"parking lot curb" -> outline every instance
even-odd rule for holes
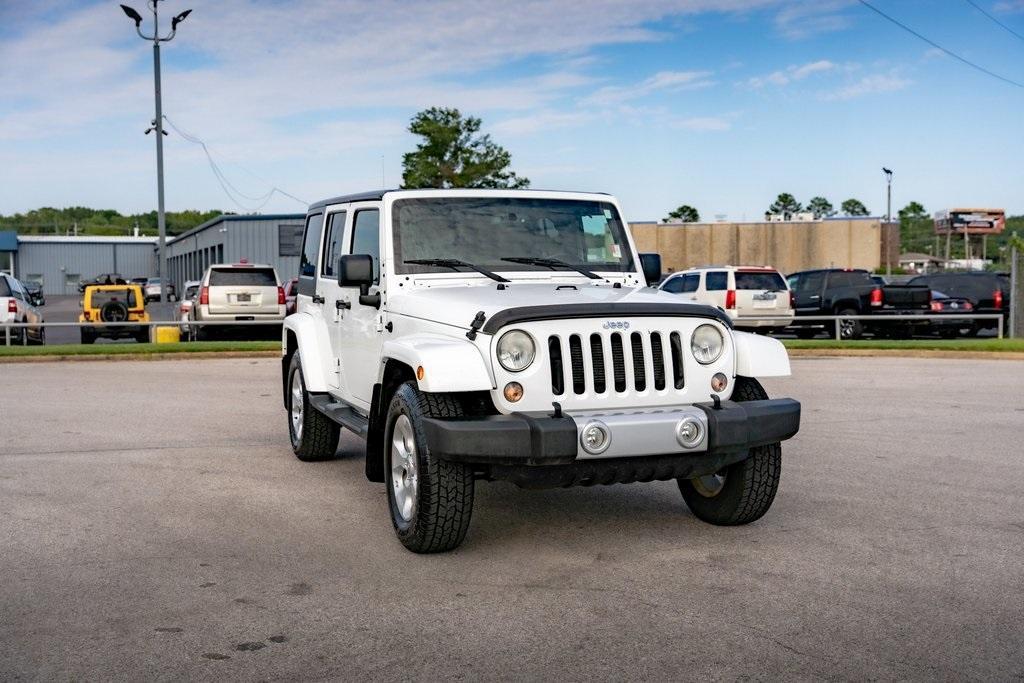
[[[240,358],[280,357],[282,353],[276,349],[266,351],[211,351],[134,354],[125,353],[111,354],[83,354],[49,355],[0,356],[0,364],[7,363],[33,363],[67,361],[118,361],[122,360],[141,361],[176,360]]]
[[[923,349],[817,349],[800,348],[789,348],[788,352],[791,357],[891,357],[918,358],[937,358],[975,360],[1013,360],[1024,361],[1024,353],[1009,351],[970,351]]]

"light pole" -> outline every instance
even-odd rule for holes
[[[888,233],[891,228],[891,187],[893,170],[883,167],[882,169],[887,181],[887,206],[886,221],[887,225],[886,244],[886,275],[891,277],[891,255],[890,251],[891,237]]]
[[[160,300],[162,304],[167,302],[169,285],[166,257],[166,228],[163,168],[163,137],[166,133],[162,125],[161,79],[160,58],[160,43],[172,40],[176,33],[176,27],[191,13],[191,9],[181,12],[171,20],[171,33],[164,37],[159,37],[158,4],[159,0],[151,0],[147,3],[153,14],[154,28],[152,37],[144,35],[141,30],[142,16],[134,9],[125,5],[120,5],[125,14],[134,21],[138,35],[145,40],[153,42],[154,66],[155,117],[151,128],[146,130],[146,134],[156,131],[156,141],[158,198],[158,232],[159,236],[158,247],[159,275],[161,279]]]

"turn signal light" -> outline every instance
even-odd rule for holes
[[[736,308],[736,290],[728,290],[726,294],[726,298],[725,309],[732,310]]]
[[[940,312],[943,310],[943,306],[939,301],[933,300],[930,304],[931,310],[934,312]]]
[[[209,305],[209,290],[208,286],[203,286],[200,291],[199,303],[202,305]]]

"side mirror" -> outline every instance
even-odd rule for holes
[[[381,304],[381,294],[369,294],[369,289],[374,281],[373,257],[367,254],[352,254],[339,256],[337,271],[339,286],[346,287],[359,287],[360,294],[358,302],[362,305],[371,306],[379,309]]]
[[[643,274],[648,285],[653,286],[662,279],[662,267],[660,254],[654,253],[640,253],[639,255]]]

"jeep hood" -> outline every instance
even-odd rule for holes
[[[514,309],[528,309],[534,319],[593,317],[626,318],[637,315],[673,315],[714,318],[731,327],[728,317],[717,308],[682,300],[677,295],[645,287],[614,287],[610,284],[593,285],[585,284],[570,285],[556,282],[552,283],[508,284],[500,291],[495,284],[438,286],[421,288],[389,294],[386,308],[389,313],[423,319],[468,329],[476,314],[481,311],[486,315],[485,332],[494,333],[494,326],[503,320],[515,320]]]

